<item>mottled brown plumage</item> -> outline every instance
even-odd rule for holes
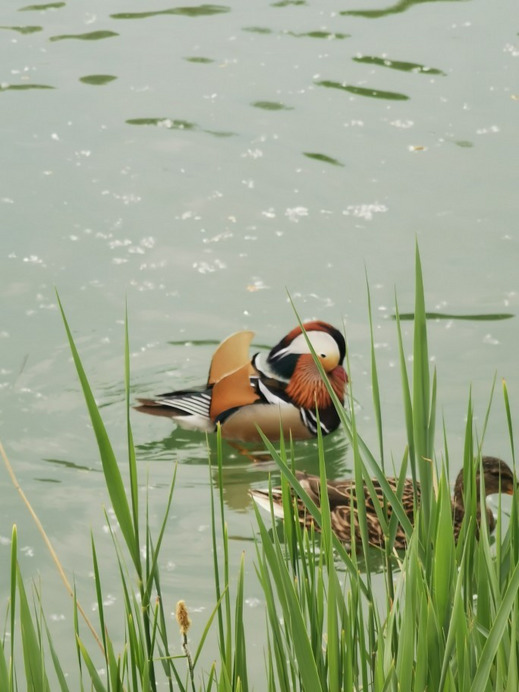
[[[358,498],[356,490],[357,486],[353,478],[339,481],[328,481],[326,489],[329,503],[332,529],[340,540],[350,545],[353,539],[358,544],[362,543],[358,519]],[[515,484],[513,473],[506,463],[494,457],[482,457],[482,464],[486,496],[499,492],[513,495]],[[362,497],[365,507],[369,543],[374,546],[383,547],[385,538],[373,501],[368,489],[364,485]],[[465,512],[463,504],[463,471],[460,471],[455,483],[452,504],[454,537],[457,541]],[[402,506],[411,523],[414,524],[415,501],[420,502],[420,483],[414,485],[412,479],[405,479],[401,497]],[[296,475],[303,488],[316,505],[320,508],[320,478],[297,471]],[[300,522],[309,528],[314,523],[313,518],[307,511],[299,497],[297,501]],[[269,491],[255,490],[251,493],[257,503],[268,509],[270,505]],[[404,529],[398,523],[394,544],[395,549],[406,549],[406,537]],[[384,508],[384,494],[377,479],[371,479],[380,508]],[[282,511],[280,489],[275,487],[272,491],[272,500],[274,508]],[[481,517],[479,484],[480,474],[479,469],[476,474],[477,490],[476,496],[478,525]],[[485,505],[489,531],[495,529],[495,519],[489,507]],[[395,494],[397,494],[398,478],[387,478],[388,483]],[[386,513],[389,521],[393,513],[393,508],[386,499]]]

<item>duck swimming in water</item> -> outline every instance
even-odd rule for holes
[[[272,441],[280,438],[280,424],[284,437],[300,440],[316,437],[319,426],[324,436],[339,427],[340,419],[307,342],[307,337],[314,350],[339,401],[343,404],[348,380],[343,364],[346,350],[344,337],[341,332],[326,322],[312,321],[304,324],[293,329],[266,355],[259,352],[250,357],[249,350],[254,334],[248,330],[235,333],[222,342],[213,355],[207,383],[202,387],[163,394],[147,399],[140,399],[136,410],[150,414],[170,417],[180,426],[187,429],[214,432],[219,424],[223,438],[245,442],[262,440],[256,426]]]
[[[332,529],[341,542],[351,545],[353,539],[357,544],[361,544],[361,535],[358,523],[356,484],[354,479],[327,481],[326,490],[329,502]],[[511,470],[505,462],[495,457],[485,456],[482,460],[482,469],[486,496],[499,492],[512,495],[516,486],[516,481]],[[369,544],[383,548],[385,541],[385,536],[369,491],[363,486]],[[457,541],[465,513],[463,502],[463,469],[456,478],[452,503],[452,512],[454,536]],[[405,479],[401,499],[402,506],[411,523],[414,524],[415,490],[418,502],[420,497],[420,484],[414,485],[412,479]],[[296,476],[303,488],[316,505],[320,508],[320,497],[321,485],[319,477],[296,471]],[[256,503],[270,512],[270,496],[268,490],[252,490],[251,494]],[[282,494],[280,488],[273,488],[272,493],[272,503],[275,515],[283,519]],[[306,509],[299,497],[297,501],[300,523],[308,527],[314,523],[313,517]],[[394,546],[397,550],[406,548],[406,533],[399,523],[395,537]],[[477,518],[479,523],[481,517],[480,498],[479,467],[476,474],[476,486]],[[384,508],[384,494],[377,479],[371,479],[381,508]],[[486,505],[483,511],[486,515],[489,532],[495,529],[495,518],[490,508]],[[386,478],[393,492],[397,493],[398,478]],[[386,512],[389,520],[394,510],[386,500]],[[316,524],[315,529],[320,530]]]

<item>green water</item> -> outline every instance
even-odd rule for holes
[[[498,383],[506,379],[513,407],[518,395],[516,356],[518,295],[517,154],[519,27],[516,2],[385,2],[233,2],[225,5],[107,0],[28,5],[6,2],[0,22],[0,92],[2,155],[0,259],[0,436],[18,476],[87,608],[94,602],[88,532],[96,536],[104,587],[118,610],[117,571],[102,509],[109,506],[95,444],[67,347],[54,292],[59,291],[115,447],[124,466],[123,319],[126,299],[129,308],[134,395],[144,395],[202,383],[216,342],[240,328],[254,329],[258,348],[275,343],[296,324],[287,289],[303,318],[321,318],[347,330],[352,381],[362,433],[370,444],[377,444],[371,401],[366,275],[370,282],[382,390],[386,451],[398,465],[405,443],[394,315],[395,289],[402,313],[413,312],[414,241],[419,241],[425,278],[431,355],[438,370],[440,415],[444,416],[453,468],[461,448],[469,387],[482,421],[495,375],[498,393],[484,451],[511,460]],[[159,525],[174,464],[178,462],[177,487],[163,551],[163,589],[171,594],[171,611],[180,597],[192,608],[195,640],[214,602],[211,574],[208,449],[204,435],[177,430],[167,420],[134,415],[132,419],[141,468],[142,500],[149,493],[151,526]],[[263,605],[253,568],[255,525],[248,494],[251,485],[265,483],[271,467],[226,444],[225,499],[235,561],[246,550],[247,610],[257,687],[261,690]],[[0,554],[6,566],[12,523],[17,522],[25,578],[40,578],[58,647],[70,645],[72,610],[39,536],[5,472],[1,471]],[[346,442],[340,433],[327,440],[331,476],[345,476],[351,465]],[[313,443],[295,446],[299,468],[317,468]],[[7,574],[1,569],[0,595],[7,603]]]

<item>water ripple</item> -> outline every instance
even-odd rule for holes
[[[318,161],[342,167],[345,166],[340,161],[336,159],[323,154],[317,153],[303,152],[303,155],[311,159],[318,160]]]
[[[104,75],[98,74],[100,75],[88,75],[78,78],[80,82],[90,85],[104,85],[109,83],[117,79],[117,77],[112,75]]]
[[[63,40],[102,40],[108,38],[119,36],[119,34],[115,32],[106,30],[101,30],[97,31],[78,34],[66,34],[53,36],[48,39],[53,42]]]
[[[179,130],[188,130],[193,131],[197,130],[218,137],[227,137],[234,136],[234,132],[208,130],[201,128],[195,123],[183,120],[161,117],[163,118],[137,118],[125,120],[128,125],[144,125],[161,127],[166,129]]]
[[[180,15],[190,17],[208,16],[218,14],[231,12],[231,8],[227,6],[206,4],[192,7],[176,7],[163,10],[152,11],[131,13],[116,13],[109,16],[114,19],[141,19],[163,15]]]
[[[447,76],[442,70],[425,66],[417,63],[402,61],[397,61],[386,58],[382,58],[373,56],[359,56],[353,58],[354,61],[359,63],[376,65],[402,71],[435,75]]]
[[[457,320],[480,321],[498,321],[510,319],[516,316],[512,313],[491,313],[469,314],[456,314],[437,312],[426,312],[426,319],[445,320]],[[411,313],[403,313],[399,314],[399,320],[414,321],[414,313],[410,312]],[[391,319],[396,319],[396,315],[391,315]]]
[[[321,30],[317,30],[313,31],[305,32],[297,33],[299,32],[287,31],[283,33],[298,38],[313,38],[329,40],[340,40],[350,38],[351,34],[338,33],[325,31]]]
[[[253,107],[265,110],[277,111],[278,110],[293,110],[293,107],[287,106],[285,104],[278,102],[262,101],[258,101],[251,104]]]
[[[373,98],[392,100],[409,100],[409,96],[401,93],[376,89],[347,85],[339,82],[327,80],[316,81],[316,85],[320,86],[342,90],[359,96],[363,96]]]
[[[435,1],[437,0],[400,0],[399,2],[389,7],[383,9],[351,10],[341,11],[339,14],[343,16],[357,16],[370,19],[374,19],[388,16],[388,15],[400,13],[404,12],[418,4]],[[451,0],[455,2],[464,1],[466,0]]]
[[[39,26],[0,26],[0,29],[9,30],[17,32],[21,34],[30,34],[38,32],[43,30],[43,27]]]
[[[21,91],[37,89],[55,89],[55,87],[50,85],[38,84],[16,84],[0,83],[0,92],[3,91],[13,90],[14,91]]]
[[[52,2],[54,3],[39,4],[35,5],[31,5],[20,8],[18,11],[45,11],[51,9],[58,9],[66,6],[66,2]]]
[[[185,57],[184,60],[188,62],[199,64],[208,64],[216,62],[212,59],[204,57],[198,57],[194,56],[192,57]]]

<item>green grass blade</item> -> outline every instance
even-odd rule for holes
[[[125,397],[128,457],[128,461],[130,482],[131,506],[133,521],[133,532],[135,543],[135,552],[140,555],[139,521],[138,479],[136,459],[130,416],[131,407],[130,402],[130,359],[129,338],[128,315],[127,306],[126,304],[125,315],[124,352]]]
[[[497,613],[486,642],[482,650],[479,658],[479,662],[471,688],[471,692],[485,692],[488,686],[488,682],[491,668],[502,638],[508,625],[511,611],[516,603],[517,595],[519,588],[519,565],[517,565],[510,580],[506,591]]]
[[[45,617],[43,617],[43,622],[51,655],[51,656],[61,692],[69,692],[70,688],[68,686],[59,657],[54,645]],[[1,686],[0,684],[0,689],[5,689]]]
[[[383,471],[385,467],[383,435],[382,413],[377,364],[375,352],[375,343],[373,325],[373,320],[370,289],[366,275],[367,296],[368,302],[368,314],[370,330],[370,346],[371,368],[372,375],[371,379],[372,385],[372,395],[378,440],[380,463]]]
[[[508,392],[505,379],[502,383],[505,408],[506,416],[507,420],[510,444],[511,448],[513,465],[515,466],[515,452],[513,430],[512,417]]]
[[[16,588],[17,562],[17,528],[14,524],[12,529],[11,552],[10,590],[10,620],[11,642],[11,650],[9,674],[9,688],[10,692],[14,689],[14,668],[16,632],[15,628],[16,608]]]
[[[263,442],[272,458],[288,481],[290,486],[302,500],[307,510],[312,516],[318,525],[321,526],[321,513],[302,487],[294,474],[284,462],[278,454],[275,448],[259,429],[258,430]],[[369,596],[370,592],[363,580],[359,576],[357,567],[335,535],[333,534],[334,549],[338,552],[342,560],[354,578],[359,581],[359,586],[366,596]]]
[[[197,662],[200,656],[206,639],[213,621],[220,607],[221,602],[225,595],[227,587],[222,594],[219,600],[216,604],[208,619],[201,636],[198,644],[197,648],[193,657],[193,667],[196,667]]]
[[[20,608],[20,619],[21,635],[27,688],[28,692],[49,692],[50,688],[42,659],[42,651],[41,642],[37,634],[32,618],[24,585],[19,566],[17,564],[16,577],[16,582],[18,591]]]
[[[172,481],[171,482],[166,506],[156,545],[153,551],[149,551],[152,553],[152,560],[149,567],[148,574],[148,579],[145,590],[146,592],[146,599],[149,600],[153,582],[156,578],[157,572],[157,562],[160,554],[160,550],[162,543],[168,519],[170,512],[175,485],[178,465],[175,464]]]
[[[285,564],[280,555],[276,553],[275,549],[264,527],[261,523],[259,527],[262,538],[262,545],[270,569],[278,588],[278,596],[286,624],[289,628],[291,641],[297,661],[303,689],[318,692],[322,687],[313,651],[306,627],[306,623],[301,610],[301,605],[296,593],[294,583],[286,568]]]
[[[107,692],[107,689],[104,685],[89,654],[86,648],[81,640],[78,635],[77,640],[78,645],[84,660],[94,689],[98,692]]]
[[[415,310],[413,352],[413,415],[414,437],[416,446],[417,464],[422,487],[421,500],[425,533],[428,534],[431,514],[432,490],[432,466],[430,462],[433,457],[434,430],[430,428],[431,419],[430,398],[430,380],[427,335],[427,326],[423,280],[419,250],[416,244]]]
[[[5,653],[4,644],[0,638],[0,689],[6,690],[6,691],[10,690],[9,677],[9,671],[5,657]]]
[[[410,385],[408,376],[401,324],[398,303],[395,296],[395,313],[397,332],[400,369],[403,396],[404,412],[409,452],[409,456],[412,479],[415,484],[418,480],[418,474],[416,464],[415,443],[415,439],[413,417],[413,411]]]
[[[139,574],[141,573],[140,555],[132,518],[121,474],[105,427],[99,412],[71,332],[58,294],[57,297],[58,302],[76,369],[81,385],[97,441],[107,486],[114,512],[118,521],[127,546],[135,566]]]
[[[243,618],[244,588],[244,553],[242,553],[237,584],[237,590],[235,604],[235,625],[234,629],[235,645],[235,657],[233,675],[234,688],[240,682],[244,690],[248,689],[247,661],[246,650],[246,639]]]

